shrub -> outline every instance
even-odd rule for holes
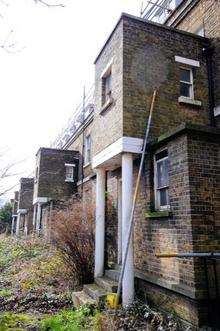
[[[51,232],[52,239],[61,253],[62,257],[69,267],[75,281],[75,285],[79,285],[93,282],[94,256],[94,234],[93,230],[94,218],[94,209],[92,204],[83,205],[77,198],[74,201],[70,202],[61,210],[55,211],[52,216],[52,234]]]

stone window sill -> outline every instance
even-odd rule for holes
[[[201,107],[202,103],[201,101],[197,100],[182,96],[181,96],[178,98],[178,102],[181,103],[192,105],[192,106]]]
[[[65,178],[65,182],[67,182],[74,183],[75,181],[74,180],[66,179]]]
[[[111,96],[104,104],[101,109],[100,112],[100,114],[104,113],[113,103],[114,100]]]
[[[169,217],[171,216],[171,212],[168,210],[164,211],[160,211],[148,212],[145,213],[145,217],[148,218],[162,218]]]

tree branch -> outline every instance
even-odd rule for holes
[[[42,0],[34,0],[36,4],[37,3],[40,3],[44,5],[44,6],[51,7],[65,7],[65,5],[61,3],[57,4],[53,3],[54,4],[50,3],[46,2],[48,1]]]

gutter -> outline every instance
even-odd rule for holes
[[[203,48],[203,54],[205,55],[206,59],[207,68],[208,80],[209,98],[209,111],[210,125],[215,127],[216,126],[215,121],[215,117],[214,113],[215,103],[214,88],[213,69],[213,55],[214,49],[213,47]]]

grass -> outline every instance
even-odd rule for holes
[[[93,306],[86,305],[76,310],[62,310],[57,314],[49,316],[35,316],[27,314],[15,314],[11,312],[7,312],[0,315],[0,331],[7,331],[11,330],[16,331],[32,330],[43,331],[82,331],[80,330],[89,331],[96,331],[100,330],[100,319],[101,313]]]
[[[62,311],[58,314],[47,318],[41,321],[40,326],[40,331],[69,331],[94,330],[94,331],[99,329],[99,316],[102,314],[92,306],[86,305],[76,310]]]
[[[7,331],[11,330],[16,331],[24,331],[31,327],[33,327],[39,325],[39,322],[36,317],[31,316],[26,314],[16,314],[9,312],[7,312],[0,315],[0,331]]]

